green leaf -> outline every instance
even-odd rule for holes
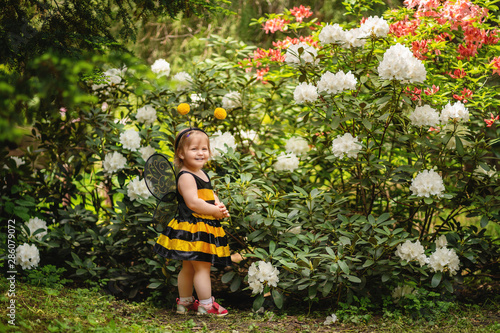
[[[432,279],[431,284],[432,287],[435,288],[440,284],[442,277],[442,272],[438,272],[436,273],[435,273]]]
[[[276,244],[275,242],[271,240],[269,246],[269,253],[272,254],[274,253],[276,248]]]
[[[488,216],[482,216],[480,223],[480,225],[483,229],[484,228],[488,225],[489,221],[489,220]]]
[[[350,272],[348,265],[344,262],[344,261],[340,260],[339,259],[338,264],[343,272],[348,275]]]
[[[155,289],[159,287],[162,283],[160,282],[155,282],[150,284],[146,287],[150,289]]]
[[[278,290],[274,289],[273,289],[271,293],[275,304],[280,310],[283,306],[283,297],[281,293]]]
[[[463,154],[464,156],[464,148],[461,140],[457,134],[455,137],[456,145],[456,149],[458,154],[462,156]]]
[[[253,309],[254,311],[258,311],[262,306],[265,300],[263,295],[261,294],[259,294],[256,298],[253,303]]]
[[[233,278],[235,274],[235,272],[233,271],[231,271],[226,273],[222,276],[221,280],[223,283],[227,283],[231,281]]]
[[[232,292],[236,292],[240,287],[242,281],[240,277],[238,276],[236,276],[231,284],[230,289]]]
[[[362,281],[361,279],[356,276],[351,275],[347,275],[347,279],[352,282],[355,283],[361,283]]]
[[[365,127],[369,130],[371,130],[372,126],[371,122],[367,119],[365,118],[361,120],[363,121],[362,122]]]

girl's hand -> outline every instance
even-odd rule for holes
[[[216,202],[216,205],[219,209],[221,213],[222,215],[223,213],[223,217],[230,217],[230,215],[226,207],[222,202],[218,202],[217,204]]]

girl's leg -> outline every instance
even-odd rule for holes
[[[196,292],[199,300],[203,300],[211,298],[212,295],[211,290],[211,280],[210,273],[211,263],[207,262],[196,261],[192,261],[192,266],[194,270],[194,277],[193,281]]]
[[[194,267],[191,261],[183,261],[183,265],[181,270],[178,276],[178,285],[179,297],[182,298],[191,297],[193,293],[193,280],[195,273]]]

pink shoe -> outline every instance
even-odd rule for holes
[[[177,308],[176,313],[179,314],[187,314],[189,310],[190,311],[198,311],[199,305],[199,301],[193,299],[193,301],[188,303],[181,302],[179,298],[176,299],[177,304]]]
[[[213,296],[212,299],[213,303],[212,304],[205,307],[205,305],[201,304],[199,304],[197,312],[197,315],[213,315],[221,317],[227,315],[228,311],[217,303],[215,301]]]

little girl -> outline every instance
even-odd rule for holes
[[[190,310],[195,311],[199,314],[212,314],[218,316],[227,315],[228,311],[215,302],[211,292],[211,283],[210,270],[212,265],[225,267],[232,265],[226,235],[219,221],[225,217],[229,217],[228,211],[224,205],[213,192],[209,176],[202,168],[210,157],[209,136],[202,130],[198,128],[189,128],[179,133],[174,143],[174,163],[179,172],[176,179],[177,185],[178,213],[161,234],[155,245],[155,250],[159,255],[171,259],[182,260],[182,268],[178,276],[178,285],[179,297],[177,301],[177,313],[184,314]],[[199,303],[193,296],[193,285],[199,299]]]

